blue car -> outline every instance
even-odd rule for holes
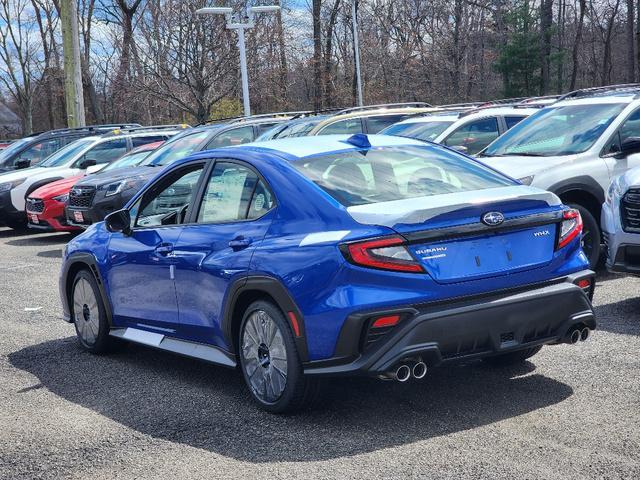
[[[358,134],[277,140],[201,152],[165,168],[125,206],[71,241],[65,251],[59,287],[66,321],[74,322],[80,345],[92,353],[106,352],[118,338],[240,369],[255,401],[270,412],[292,411],[308,404],[317,395],[318,378],[325,376],[364,375],[401,381],[423,378],[429,368],[448,362],[479,358],[498,365],[524,361],[546,344],[573,343],[586,339],[596,323],[590,300],[595,278],[580,247],[582,223],[578,212],[564,206],[554,194],[523,185],[473,159],[442,146],[399,137]]]

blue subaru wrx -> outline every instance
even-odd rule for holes
[[[596,324],[590,300],[595,278],[580,247],[582,224],[578,212],[564,206],[554,194],[522,185],[474,160],[445,147],[397,137],[356,135],[277,140],[203,152],[166,167],[122,210],[113,213],[67,244],[59,283],[65,319],[74,323],[80,344],[89,352],[104,353],[117,338],[241,369],[252,396],[266,411],[281,412],[301,408],[316,395],[319,376],[366,375],[401,381],[424,378],[427,369],[445,362],[481,358],[494,365],[524,361],[546,344],[573,343],[586,339]]]

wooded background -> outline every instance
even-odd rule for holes
[[[632,0],[361,0],[357,3],[365,104],[421,100],[436,104],[555,93],[582,87],[638,81],[638,5]],[[225,29],[223,16],[196,16],[195,10],[205,6],[232,6],[239,10],[248,2],[191,0],[79,0],[82,66],[87,123],[134,121],[146,124],[182,122],[192,123],[241,113],[239,63],[235,33]],[[247,48],[252,109],[254,113],[354,105],[356,92],[352,27],[351,0],[281,0],[281,13],[260,15],[255,28],[248,32]],[[0,0],[0,92],[2,100],[21,117],[24,133],[65,126],[64,78],[58,0]],[[277,3],[266,0],[248,5]]]

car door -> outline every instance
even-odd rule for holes
[[[225,343],[220,323],[225,295],[230,284],[246,275],[254,248],[264,237],[271,223],[276,202],[266,183],[253,168],[244,163],[231,160],[217,160],[203,187],[202,199],[198,209],[194,209],[189,224],[184,227],[174,251],[176,262],[175,280],[181,328],[188,339],[210,343],[225,349],[230,348]]]
[[[621,150],[622,144],[631,140],[640,140],[640,109],[636,109],[621,125],[606,145],[603,151],[603,155],[612,178],[617,176],[627,171],[628,169],[640,166],[640,153],[635,153],[624,156],[617,155]]]
[[[173,171],[152,185],[130,209],[132,221],[131,234],[113,233],[108,244],[109,271],[107,275],[115,323],[119,325],[128,325],[172,333],[179,330],[177,305],[174,280],[175,266],[174,249],[183,228],[183,224],[204,171],[206,162],[198,162]]]

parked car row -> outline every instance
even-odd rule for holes
[[[640,274],[640,169],[632,169],[640,159],[640,84],[581,90],[562,96],[482,104],[432,105],[416,103],[364,107],[332,112],[290,112],[216,121],[190,128],[133,127],[77,139],[32,168],[0,175],[0,192],[6,191],[15,212],[22,197],[32,226],[58,229],[87,228],[66,246],[59,287],[66,320],[73,323],[81,346],[94,353],[106,352],[117,338],[241,369],[252,397],[266,410],[278,413],[303,407],[317,394],[318,378],[329,375],[368,375],[402,382],[425,377],[428,369],[446,362],[482,359],[491,364],[509,364],[531,358],[545,345],[586,341],[597,322],[591,305],[602,238],[605,242],[610,270]],[[92,149],[115,140],[127,140],[119,159],[91,156]],[[133,151],[133,139],[146,144]]]

